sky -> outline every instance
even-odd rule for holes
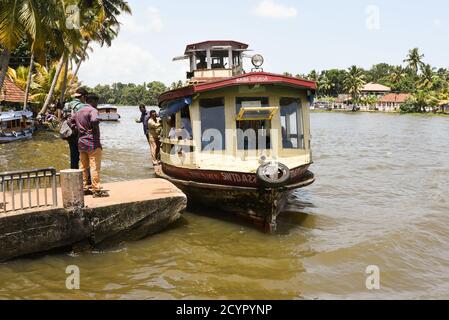
[[[436,67],[449,67],[449,0],[321,0],[308,1],[298,0],[228,0],[224,1],[198,0],[183,1],[179,0],[128,0],[134,14],[120,16],[121,32],[110,48],[94,45],[88,60],[80,68],[80,79],[85,85],[110,84],[115,82],[138,83],[161,81],[167,84],[184,79],[189,63],[182,61],[172,62],[172,58],[183,54],[187,44],[209,40],[235,40],[249,44],[254,53],[261,53],[265,59],[264,71],[276,73],[289,72],[295,74],[337,68],[347,68],[353,65],[368,68],[377,63],[401,64],[410,48],[419,47],[425,57],[424,61]],[[250,61],[245,61],[246,70],[251,68]]]

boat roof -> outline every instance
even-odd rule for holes
[[[244,85],[270,85],[270,84],[287,86],[316,91],[317,86],[315,81],[306,80],[288,76],[263,72],[252,72],[249,73],[229,78],[219,79],[220,80],[200,84],[188,86],[163,93],[159,98],[159,105],[167,101],[170,101],[194,95],[198,93],[221,89],[223,88]]]
[[[185,54],[187,54],[192,51],[195,50],[199,49],[203,49],[214,46],[231,46],[237,49],[248,49],[249,45],[244,43],[232,40],[209,40],[207,41],[206,41],[190,44],[186,46]]]
[[[24,116],[28,118],[30,118],[33,116],[32,112],[28,111],[11,111],[7,112],[0,112],[0,119],[1,121],[5,121],[20,120]]]
[[[98,110],[107,109],[113,109],[117,110],[119,108],[112,106],[98,106],[97,108]]]

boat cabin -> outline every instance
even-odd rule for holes
[[[114,114],[118,112],[118,109],[114,107],[99,107],[98,109],[98,113],[101,114],[107,114],[114,113]]]
[[[32,115],[32,112],[21,111],[19,112],[11,111],[9,112],[0,112],[0,143],[12,142],[18,140],[31,138],[33,129],[33,123],[31,119]]]
[[[187,46],[184,55],[173,59],[175,61],[184,59],[189,60],[190,69],[187,73],[187,78],[190,83],[201,83],[215,79],[226,78],[243,74],[243,64],[244,52],[248,51],[248,45],[237,41],[207,41],[188,45]]]
[[[110,121],[114,122],[119,121],[120,117],[121,118],[119,114],[118,115],[118,110],[116,107],[108,106],[100,106],[102,107],[98,107],[98,119],[101,121]]]
[[[209,170],[221,170],[225,165],[227,170],[254,172],[260,164],[261,159],[279,159],[291,169],[311,163],[309,108],[312,101],[315,87],[314,82],[260,72],[254,72],[236,77],[187,87],[161,95],[161,115],[163,119],[163,135],[161,157],[164,164],[192,168],[199,168]]]
[[[0,116],[0,131],[4,132],[5,133],[15,132],[19,132],[24,130],[30,128],[31,126],[29,119],[24,115],[17,115],[13,116],[12,114],[10,117],[9,113],[2,113]]]

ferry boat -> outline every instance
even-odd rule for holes
[[[101,106],[97,108],[99,113],[98,118],[101,121],[117,122],[122,117],[118,114],[118,110],[116,107],[108,106]]]
[[[252,56],[253,69],[247,73],[243,70],[243,59],[248,56],[248,45],[237,41],[206,41],[188,45],[184,55],[173,59],[174,61],[186,59],[190,65],[186,86],[163,93],[159,98],[160,114],[162,124],[161,147],[161,167],[156,169],[156,174],[172,182],[186,194],[190,205],[196,205],[219,208],[221,212],[229,212],[239,215],[271,232],[276,231],[277,217],[284,207],[288,196],[293,190],[311,185],[315,180],[314,174],[309,171],[312,160],[309,111],[316,89],[316,82],[265,72],[262,67],[264,58],[259,54]]]
[[[23,140],[32,138],[33,131],[32,112],[28,111],[12,111],[8,112],[0,112],[0,144]]]

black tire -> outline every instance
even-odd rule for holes
[[[263,186],[267,187],[271,187],[273,188],[285,186],[291,178],[291,173],[288,167],[281,163],[266,163],[258,168],[257,173],[257,177]],[[277,165],[278,173],[277,177],[273,177],[273,176],[269,174],[272,169],[272,165]]]

